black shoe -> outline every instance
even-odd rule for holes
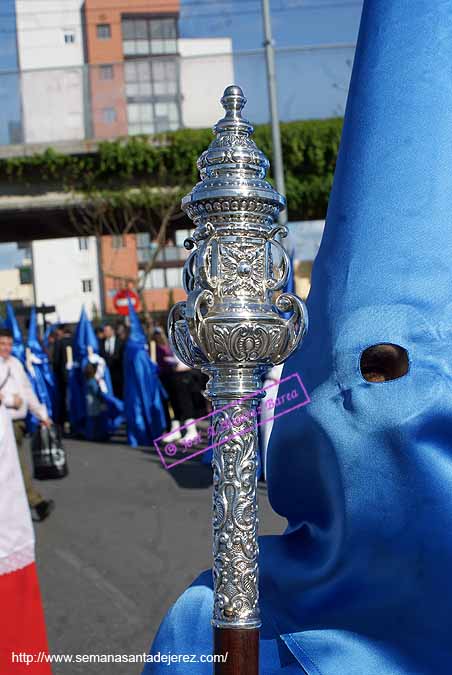
[[[35,510],[38,517],[38,521],[42,521],[46,519],[50,514],[54,508],[55,504],[53,500],[44,500],[35,506]]]

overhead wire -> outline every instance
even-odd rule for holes
[[[17,25],[22,17],[29,16],[39,17],[45,15],[59,17],[63,14],[67,14],[73,17],[78,14],[78,10],[65,10],[58,9],[36,12],[0,13],[0,17],[8,17],[15,18],[16,30],[0,28],[0,33],[32,32],[48,30],[56,28],[67,30],[79,28],[83,25],[87,26],[98,25],[100,21],[83,21],[82,14],[79,22],[62,26],[54,25],[46,25],[23,27]],[[300,10],[321,10],[327,8],[357,7],[362,5],[362,0],[341,0],[341,2],[317,3],[319,4],[307,3],[302,1],[272,8],[272,14],[276,14]],[[241,16],[245,15],[260,14],[261,10],[259,0],[240,0],[240,5],[235,5],[233,0],[219,0],[217,4],[222,5],[221,12],[225,14],[237,14]],[[188,13],[183,10],[187,6],[191,6],[203,8],[211,7],[211,3],[197,1],[182,3],[179,15],[182,19],[193,18],[213,17],[218,18],[218,11],[196,12]],[[174,13],[168,12],[168,3],[160,5],[153,4],[152,13],[162,10],[166,10],[169,16]],[[109,6],[108,11],[115,8],[126,10],[123,3]],[[243,9],[243,5],[252,5],[256,4],[256,9]],[[94,11],[102,12],[98,9],[89,9],[85,16],[90,16]],[[110,21],[109,25],[120,25],[122,21]]]

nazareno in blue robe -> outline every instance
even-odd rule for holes
[[[268,456],[269,498],[274,509],[289,521],[284,535],[260,538],[260,584],[263,625],[261,635],[261,673],[322,675],[449,675],[452,671],[451,617],[452,613],[452,171],[452,0],[368,0],[364,6],[341,144],[324,236],[314,267],[309,299],[310,331],[302,347],[286,364],[283,376],[299,371],[313,402],[275,423]],[[211,572],[203,574],[175,603],[160,628],[151,651],[206,654],[212,651],[211,614],[212,609]],[[403,377],[385,382],[367,382],[359,371],[362,350],[379,343],[395,343],[408,351],[409,369]],[[211,663],[171,664],[171,673],[204,675],[211,672]],[[146,673],[166,673],[167,665],[147,665]]]
[[[124,409],[127,427],[128,442],[132,447],[143,446],[151,446],[154,438],[158,438],[165,431],[166,421],[163,400],[167,395],[158,378],[158,366],[151,360],[145,335],[139,319],[129,297],[129,309],[130,331],[125,350],[124,361]]]
[[[31,367],[29,370],[27,358],[25,365],[27,374],[31,383],[33,389],[40,403],[46,406],[48,416],[54,420],[57,399],[56,386],[53,372],[50,365],[48,356],[39,342],[37,325],[36,308],[33,307],[30,314],[30,318],[27,341],[27,347],[31,352]],[[36,430],[40,425],[40,421],[29,411],[27,418],[27,428],[32,432]]]
[[[113,391],[110,372],[104,360],[98,355],[99,347],[97,338],[92,325],[87,316],[86,312],[83,307],[73,340],[73,366],[69,372],[68,384],[69,398],[69,410],[72,433],[90,440],[97,440],[100,435],[96,432],[93,437],[92,431],[94,428],[90,420],[88,424],[86,405],[86,380],[84,374],[84,370],[89,361],[102,369],[100,374],[103,381],[101,393],[106,410],[102,422],[106,435],[113,433],[124,420],[124,404],[113,395]]]

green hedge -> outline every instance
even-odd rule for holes
[[[125,140],[101,143],[97,153],[76,156],[60,154],[51,148],[39,155],[0,160],[0,181],[28,185],[37,184],[62,185],[65,191],[81,191],[88,195],[97,191],[122,192],[129,186],[145,187],[176,186],[189,190],[198,180],[196,160],[212,139],[212,132],[208,130],[192,130],[186,129],[153,137],[151,144],[146,137],[131,137]],[[342,127],[342,118],[284,123],[281,127],[289,215],[292,220],[324,217],[331,187]],[[256,126],[255,141],[271,160],[271,131],[269,125]]]

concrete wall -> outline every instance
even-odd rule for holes
[[[181,58],[180,63],[182,102],[182,112],[183,126],[191,128],[197,128],[208,127],[224,115],[219,100],[226,86],[234,84],[234,70],[231,38],[215,38],[213,39],[179,39],[178,44]]]
[[[56,314],[47,316],[49,321],[59,320],[63,322],[74,322],[78,320],[82,306],[84,306],[90,319],[95,312],[100,313],[100,297],[98,263],[96,241],[95,237],[88,237],[88,250],[80,250],[78,238],[69,238],[34,241],[32,247],[36,301],[37,306],[42,303],[56,306]],[[82,280],[92,280],[92,292],[83,292],[82,285]]]
[[[58,2],[54,0],[16,0],[17,28],[17,38],[20,66],[21,70],[74,66],[83,64],[83,40],[81,14],[83,0],[66,0]],[[74,42],[65,42],[65,34],[73,33]]]
[[[46,143],[79,140],[85,139],[84,94],[84,77],[85,73],[83,67],[58,70],[44,70],[21,72],[24,143]]]
[[[20,274],[18,269],[15,268],[11,269],[0,270],[0,301],[13,300],[22,301],[24,305],[31,305],[33,302],[33,288],[31,284],[20,284]]]
[[[17,40],[20,65],[24,135],[24,142],[46,142],[83,139],[85,134],[84,109],[84,54],[81,10],[84,0],[65,0],[64,3],[53,0],[17,0],[16,6],[17,18]]]

